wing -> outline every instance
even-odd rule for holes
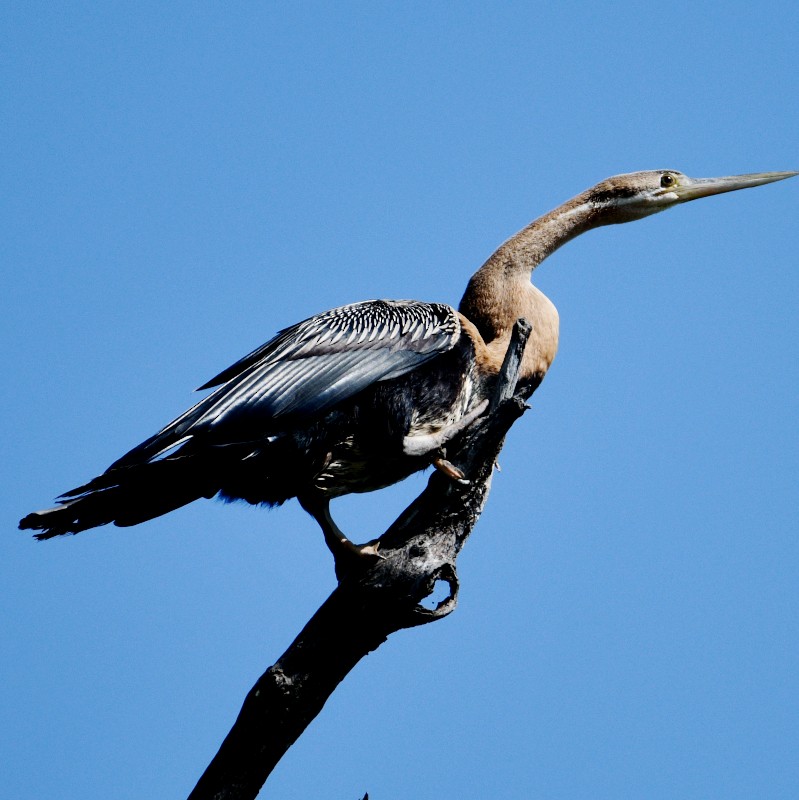
[[[447,305],[405,301],[375,300],[343,306],[320,314],[282,331],[274,338],[219,374],[201,388],[218,388],[155,435],[132,450],[112,465],[113,469],[153,459],[200,433],[211,433],[214,443],[221,444],[252,440],[278,431],[289,421],[314,416],[353,396],[375,382],[392,379],[411,371],[454,346],[460,335],[460,322],[454,309]]]

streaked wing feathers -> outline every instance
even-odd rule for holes
[[[340,307],[315,316],[282,331],[274,338],[215,377],[201,388],[219,387],[157,434],[136,447],[112,465],[112,469],[155,458],[181,441],[201,431],[213,432],[213,439],[221,443],[259,437],[279,429],[284,418],[309,416],[323,412],[379,381],[399,377],[453,347],[460,334],[460,324],[455,310],[447,305],[416,302],[375,300]]]

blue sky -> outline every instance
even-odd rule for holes
[[[286,325],[341,303],[378,297],[457,302],[469,276],[500,243],[533,218],[610,174],[668,166],[698,177],[796,168],[799,15],[793,3],[668,4],[500,3],[105,4],[3,3],[2,241],[5,444],[1,573],[0,746],[4,794],[15,799],[185,797],[212,757],[257,675],[277,658],[334,586],[331,559],[313,522],[292,503],[275,512],[203,502],[133,529],[106,528],[42,544],[15,530],[17,518],[92,476],[193,402],[191,390]],[[799,179],[701,201],[640,222],[591,232],[558,251],[534,276],[561,311],[561,350],[530,411],[512,430],[486,511],[460,559],[461,599],[457,612],[441,623],[398,634],[360,664],[271,777],[263,796],[278,798],[514,798],[791,798],[799,795],[799,600],[796,227]],[[333,509],[344,528],[363,540],[381,531],[425,483],[422,476],[390,491],[338,501]]]

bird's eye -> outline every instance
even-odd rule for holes
[[[663,174],[660,181],[661,187],[665,188],[669,188],[675,185],[676,181],[675,177],[670,174]]]

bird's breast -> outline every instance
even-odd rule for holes
[[[506,289],[502,294],[494,298],[492,305],[483,297],[483,310],[465,303],[465,307],[475,313],[476,323],[461,313],[461,322],[464,332],[474,341],[476,370],[484,385],[492,384],[502,365],[509,345],[514,325],[518,319],[523,318],[532,326],[520,370],[520,381],[524,384],[538,386],[551,365],[557,352],[559,332],[559,315],[553,303],[539,290],[527,281]]]
[[[559,338],[559,315],[556,308],[546,295],[530,283],[529,301],[526,311],[523,315],[532,326],[522,365],[522,376],[525,380],[537,375],[544,376],[554,360],[557,353]]]

